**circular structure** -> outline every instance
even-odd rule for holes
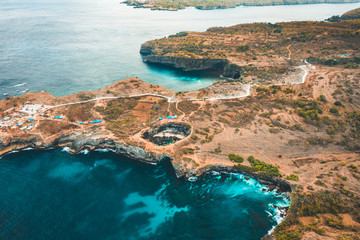
[[[171,144],[183,139],[189,135],[191,131],[191,126],[187,124],[179,123],[168,123],[156,127],[151,129],[147,131],[142,134],[142,138],[143,138],[160,146]]]

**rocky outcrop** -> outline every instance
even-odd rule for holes
[[[140,50],[140,54],[143,54],[141,55],[146,56],[152,54],[156,54],[156,52],[150,44],[146,43],[144,44],[142,44]]]
[[[243,71],[241,67],[235,64],[229,63],[224,68],[222,76],[226,78],[239,79],[241,76]]]
[[[126,156],[130,158],[149,163],[156,163],[168,156],[164,154],[160,154],[149,151],[147,151],[140,147],[129,145],[125,143],[120,142],[116,142],[111,139],[90,139],[82,138],[78,136],[74,135],[70,135],[62,138],[58,142],[58,146],[69,146],[75,153],[87,148],[92,149],[100,148],[99,149],[109,148],[115,150],[116,153]]]
[[[3,149],[19,146],[31,147],[35,147],[39,146],[41,138],[37,136],[30,136],[26,138],[14,137],[16,138],[0,138],[0,150]]]

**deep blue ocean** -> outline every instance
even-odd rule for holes
[[[0,159],[0,239],[145,239],[176,239],[180,240],[205,239],[261,239],[277,222],[277,210],[271,205],[284,206],[290,205],[288,199],[275,193],[261,191],[266,188],[253,179],[246,180],[243,175],[211,172],[194,182],[177,178],[168,159],[155,166],[134,161],[111,152],[88,152],[73,154],[59,150],[37,151],[32,150],[9,154]]]

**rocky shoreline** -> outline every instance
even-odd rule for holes
[[[161,154],[146,150],[140,147],[118,142],[111,139],[89,139],[77,138],[75,134],[70,134],[59,138],[49,143],[39,143],[36,138],[29,138],[28,140],[16,139],[13,141],[5,143],[4,139],[0,139],[0,147],[3,149],[0,153],[0,158],[4,155],[12,152],[30,148],[37,150],[43,150],[51,148],[61,148],[68,147],[71,153],[78,153],[84,150],[88,150],[107,149],[112,150],[116,153],[125,156],[134,160],[152,164],[156,164],[166,158],[170,159],[172,165],[178,178],[183,178],[200,177],[204,174],[213,171],[219,172],[236,173],[244,174],[257,180],[262,184],[268,187],[269,191],[276,189],[278,193],[287,192],[291,192],[292,190],[291,185],[282,179],[269,177],[254,173],[239,170],[233,167],[221,165],[211,165],[201,168],[193,170],[189,169],[185,171],[173,161],[171,157],[165,154]]]
[[[274,190],[276,188],[280,192],[291,192],[291,186],[285,181],[278,178],[274,178],[265,176],[251,172],[241,171],[233,167],[221,165],[210,165],[194,170],[189,169],[185,172],[182,168],[172,161],[171,157],[165,154],[161,154],[146,150],[140,147],[114,141],[115,140],[100,138],[102,139],[80,138],[75,134],[69,134],[56,139],[50,143],[41,142],[39,138],[33,137],[26,139],[17,138],[13,139],[0,139],[0,148],[3,149],[0,153],[0,157],[10,152],[30,148],[38,150],[42,150],[50,148],[60,148],[69,147],[69,150],[73,153],[78,153],[83,150],[110,149],[117,153],[132,159],[151,164],[155,164],[168,157],[171,161],[178,178],[184,177],[189,178],[193,176],[198,177],[208,172],[214,171],[218,172],[239,173],[247,175],[258,180],[260,183],[268,186],[270,191]]]
[[[77,153],[86,149],[92,150],[99,149],[106,149],[106,148],[114,150],[116,153],[121,154],[132,159],[152,164],[156,164],[157,163],[167,156],[163,154],[159,154],[149,151],[144,150],[143,148],[129,145],[125,143],[120,143],[115,141],[111,139],[83,139],[79,138],[74,134],[70,134],[56,139],[50,143],[38,142],[39,139],[35,137],[32,137],[27,140],[21,139],[14,139],[14,141],[9,142],[5,142],[1,138],[0,144],[0,148],[4,149],[0,153],[0,157],[12,151],[16,150],[20,150],[28,148],[32,148],[40,150],[51,148],[58,148],[69,147],[70,152]]]

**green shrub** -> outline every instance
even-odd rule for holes
[[[219,145],[215,150],[214,148],[214,152],[217,153],[221,153],[222,151],[221,147]]]
[[[287,180],[298,181],[299,179],[299,177],[298,176],[294,174],[289,174],[291,175],[287,176],[286,177]]]
[[[207,142],[211,142],[212,141],[214,136],[212,135],[208,135],[210,136],[206,136],[205,141]]]
[[[249,173],[255,172],[254,171],[254,169],[252,167],[240,164],[237,164],[233,166],[234,169],[239,171],[243,171]]]
[[[336,101],[335,100],[334,105],[338,106],[342,106],[342,103],[340,101]]]
[[[325,224],[333,228],[339,229],[341,229],[339,230],[344,229],[344,225],[342,219],[338,217],[336,218],[327,217],[325,222],[327,223]]]
[[[279,233],[275,233],[276,237],[277,240],[300,240],[302,237],[301,233],[298,231],[293,230],[289,230],[289,231]]]
[[[183,151],[184,154],[194,154],[195,152],[196,151],[192,148],[184,148]]]
[[[197,135],[193,134],[191,137],[191,139],[195,141],[199,139]]]
[[[337,108],[336,107],[332,107],[330,110],[330,114],[331,113],[335,115],[339,115],[339,112]]]
[[[228,158],[232,161],[238,163],[242,163],[244,161],[243,157],[237,155],[233,153],[229,153],[231,154],[228,154]]]
[[[326,186],[324,182],[320,180],[316,180],[314,183],[315,185],[322,186]]]
[[[278,168],[275,166],[271,164],[268,164],[259,160],[254,158],[253,156],[249,156],[248,159],[252,167],[255,171],[260,173],[264,173],[267,175],[273,176],[274,177],[281,176],[281,175]]]
[[[249,46],[247,45],[241,45],[237,47],[236,50],[238,52],[245,52],[249,50]]]
[[[319,97],[319,101],[326,102],[326,97],[324,95],[320,95]]]
[[[358,167],[353,164],[351,164],[347,166],[348,168],[356,172],[358,172]]]
[[[324,235],[325,234],[325,230],[324,228],[320,228],[317,226],[313,224],[309,225],[308,224],[305,228],[305,231],[312,231],[320,235]]]

